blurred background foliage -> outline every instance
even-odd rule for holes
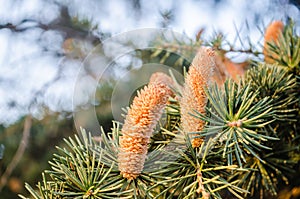
[[[184,2],[173,1],[153,8],[157,13],[151,14],[151,4],[141,0],[111,1],[115,3],[94,0],[84,3],[69,1],[42,0],[38,1],[17,1],[5,2],[1,12],[5,13],[0,21],[1,41],[5,41],[2,46],[1,57],[8,55],[7,60],[1,58],[0,67],[0,92],[1,96],[0,111],[0,177],[0,198],[16,198],[18,193],[25,193],[24,182],[32,184],[42,180],[41,172],[49,167],[48,162],[55,150],[55,146],[64,146],[62,138],[74,135],[76,131],[73,118],[73,113],[80,109],[95,107],[97,117],[106,132],[111,128],[113,116],[111,108],[111,97],[116,82],[115,75],[108,76],[103,83],[99,81],[94,101],[90,99],[79,99],[72,108],[73,86],[82,62],[93,48],[101,45],[103,41],[116,33],[135,28],[153,26],[159,28],[174,28],[181,31],[185,30],[184,23],[191,28],[185,37],[191,40],[181,40],[175,39],[169,42],[162,38],[152,41],[157,48],[130,52],[140,61],[138,65],[150,63],[160,63],[171,67],[181,73],[188,67],[198,47],[202,45],[212,46],[218,50],[218,66],[215,79],[221,83],[228,77],[235,79],[240,75],[250,66],[249,60],[262,60],[262,52],[261,48],[264,28],[274,17],[277,12],[277,19],[299,18],[299,4],[295,1],[268,1],[265,5],[255,2],[260,9],[255,12],[255,8],[249,9],[254,13],[249,13],[252,20],[247,21],[226,21],[227,25],[242,22],[234,27],[235,32],[228,36],[232,39],[227,41],[228,35],[220,30],[212,30],[204,25],[196,25],[198,21],[205,21],[205,19],[191,19],[180,25],[178,7],[183,7]],[[210,7],[212,14],[215,9],[219,13],[233,5],[235,1],[213,0],[207,3]],[[96,72],[88,68],[84,68],[84,75],[80,76],[84,82],[98,81],[95,76]],[[118,21],[112,21],[132,12],[130,24],[122,24],[122,20]],[[205,4],[198,1],[189,1],[185,4],[193,5],[201,12]],[[282,192],[300,192],[287,187],[282,189]],[[132,60],[125,67],[132,67],[137,63]],[[250,38],[250,32],[256,30],[255,39]],[[120,14],[116,17],[111,17],[110,12]],[[218,24],[208,24],[212,27],[218,28]],[[16,43],[20,39],[27,45]],[[267,18],[267,13],[271,13],[277,11]],[[211,23],[212,19],[207,19],[207,23]],[[300,22],[296,20],[296,28]],[[88,122],[89,118],[85,118],[84,122]],[[30,9],[35,6],[39,9]]]

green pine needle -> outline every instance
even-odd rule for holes
[[[268,47],[267,47],[271,53],[270,54],[271,58],[279,64],[284,66],[288,68],[291,71],[298,75],[300,74],[300,39],[299,35],[296,34],[293,21],[291,21],[285,28],[284,32],[279,34],[279,38],[277,43],[272,42],[268,43]]]
[[[259,93],[251,91],[250,85],[243,87],[231,81],[225,81],[224,90],[220,90],[216,85],[207,91],[210,106],[207,110],[208,114],[204,115],[197,113],[194,116],[208,122],[208,124],[200,136],[204,137],[209,136],[214,136],[214,140],[220,142],[224,143],[224,146],[222,154],[223,157],[227,157],[228,164],[232,164],[234,161],[234,156],[237,161],[237,163],[241,168],[244,161],[245,164],[247,155],[251,155],[260,159],[258,152],[262,150],[268,150],[272,149],[263,144],[270,140],[277,140],[277,138],[269,136],[264,133],[264,127],[273,121],[272,115],[273,111],[271,104],[271,100],[268,96],[258,101],[257,97]]]
[[[229,191],[237,197],[242,198],[240,194],[245,192],[244,190],[237,187],[236,185],[237,181],[229,182],[225,180],[228,172],[237,169],[237,165],[224,165],[221,156],[214,153],[210,153],[210,151],[214,145],[211,139],[203,143],[200,148],[194,149],[191,144],[187,135],[186,134],[187,145],[185,149],[177,149],[174,151],[168,152],[169,155],[177,158],[172,161],[163,161],[157,162],[163,167],[151,175],[162,176],[160,181],[159,181],[149,189],[154,189],[158,186],[162,185],[166,187],[154,198],[160,198],[162,195],[165,198],[192,198],[201,197],[205,198],[205,193],[209,193],[212,198],[222,198],[220,191],[225,189]]]

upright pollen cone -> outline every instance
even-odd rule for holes
[[[182,97],[180,101],[181,113],[181,125],[182,129],[185,133],[198,132],[202,130],[205,124],[205,122],[191,115],[191,114],[195,114],[195,110],[196,111],[202,114],[206,113],[205,109],[207,102],[207,97],[205,93],[205,89],[207,88],[211,81],[213,75],[213,71],[215,67],[215,52],[211,48],[205,47],[201,47],[193,60],[188,72],[185,78],[185,82],[182,93]],[[200,138],[195,138],[191,140],[193,148],[201,146],[203,140]],[[190,135],[190,139],[194,136]]]
[[[134,99],[132,104],[129,109],[125,119],[124,124],[121,131],[123,136],[120,136],[119,146],[118,163],[119,169],[124,178],[130,179],[134,179],[142,172],[147,153],[148,146],[150,138],[157,124],[157,123],[161,116],[170,96],[172,95],[172,92],[168,85],[172,81],[171,78],[164,74],[160,73],[155,73],[151,78],[149,84],[142,89],[137,95]]]
[[[274,63],[277,58],[278,60],[279,56],[274,53],[270,48],[269,44],[278,45],[279,45],[278,43],[279,35],[283,32],[284,28],[284,26],[283,22],[279,21],[274,21],[268,26],[265,32],[264,39],[264,47],[263,51],[265,58],[265,62],[268,63]]]

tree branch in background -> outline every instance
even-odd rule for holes
[[[92,34],[91,35],[91,30],[97,27],[90,24],[91,25],[85,25],[88,27],[84,27],[81,23],[85,23],[80,21],[75,17],[70,16],[68,8],[65,6],[61,6],[60,9],[60,13],[55,20],[47,24],[43,23],[40,21],[36,19],[24,19],[18,24],[7,23],[5,24],[0,24],[0,29],[8,29],[14,32],[20,33],[32,28],[37,28],[41,29],[45,31],[50,30],[57,31],[61,33],[65,39],[68,38],[78,38],[87,40],[92,42],[93,43],[100,43],[100,39],[96,36]],[[30,23],[28,24],[25,23]]]
[[[31,115],[27,115],[24,122],[24,126],[22,135],[23,135],[18,148],[12,160],[1,177],[0,180],[0,192],[2,189],[6,184],[8,179],[15,168],[19,162],[22,157],[24,153],[29,140],[30,132],[32,124],[32,119]]]

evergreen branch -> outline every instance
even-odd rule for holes
[[[210,103],[211,108],[207,108],[208,117],[199,113],[194,114],[201,118],[205,119],[208,123],[205,130],[198,136],[204,136],[215,135],[214,140],[221,142],[226,139],[222,154],[223,157],[227,156],[228,164],[234,163],[233,156],[235,157],[239,166],[242,167],[242,161],[246,162],[246,157],[248,153],[260,159],[260,158],[257,152],[263,149],[271,150],[261,142],[266,142],[272,140],[278,140],[278,138],[264,135],[262,129],[268,124],[272,122],[272,113],[271,100],[267,97],[257,101],[258,92],[252,92],[249,85],[244,87],[239,86],[231,81],[226,81],[224,87],[224,92],[220,91],[217,86],[215,86],[206,92]],[[212,115],[213,117],[208,116]]]
[[[221,161],[220,156],[215,154],[211,156],[210,151],[214,145],[211,139],[207,142],[205,142],[198,148],[193,148],[189,139],[188,135],[186,135],[187,145],[187,149],[185,150],[179,149],[174,152],[169,152],[178,158],[174,161],[169,162],[160,161],[160,164],[165,165],[165,166],[154,174],[168,177],[168,179],[159,181],[149,189],[153,189],[159,185],[164,185],[166,188],[154,198],[158,198],[164,194],[166,199],[175,197],[180,198],[188,198],[200,196],[203,198],[208,198],[210,194],[214,198],[221,198],[220,190],[231,188],[237,192],[242,192],[244,191],[237,187],[231,182],[227,182],[224,177],[227,175],[226,170],[234,170],[238,166],[231,165],[225,166],[223,161]]]
[[[50,162],[52,170],[46,171],[44,172],[51,178],[47,181],[43,173],[43,184],[39,183],[38,185],[39,191],[34,191],[29,185],[25,186],[34,198],[61,198],[65,197],[80,198],[115,198],[121,196],[125,198],[131,198],[130,189],[124,190],[120,190],[123,185],[123,181],[115,181],[113,173],[115,165],[112,161],[109,167],[102,163],[102,159],[104,155],[103,149],[97,149],[101,152],[97,154],[95,150],[97,147],[90,134],[86,134],[84,130],[82,130],[83,142],[75,135],[75,140],[71,138],[64,140],[68,147],[68,148],[58,148],[61,154],[55,155],[54,160]],[[61,188],[57,187],[60,183]]]
[[[297,120],[297,101],[298,103],[297,88],[298,90],[297,80],[293,74],[285,67],[279,65],[273,64],[259,64],[259,65],[248,70],[245,75],[243,82],[244,87],[249,84],[252,92],[258,92],[257,99],[261,100],[267,96],[270,96],[272,99],[271,103],[272,107],[272,114],[273,122],[266,125],[270,135],[278,137],[284,141],[293,137],[295,137],[296,131],[286,130],[291,128],[286,128],[288,124],[288,126],[293,126]],[[282,121],[286,121],[283,124]]]
[[[280,32],[277,41],[269,42],[267,43],[266,50],[268,52],[268,56],[276,62],[280,64],[281,65],[285,66],[291,71],[299,75],[300,70],[299,69],[300,59],[300,55],[299,51],[300,47],[300,38],[295,32],[294,26],[294,22],[292,20],[285,28],[284,33]]]
[[[270,158],[264,157],[264,162],[263,162],[255,157],[247,157],[247,162],[245,166],[247,168],[252,168],[245,172],[237,172],[232,175],[228,180],[239,179],[237,186],[238,186],[249,191],[252,196],[260,194],[262,198],[264,194],[270,193],[274,196],[277,195],[277,185],[280,178],[287,183],[287,179],[280,169],[286,170],[286,172],[291,172],[292,166],[295,162],[291,164],[283,161],[285,160],[276,159],[277,164],[274,164],[274,159]],[[283,165],[279,165],[283,163],[288,167],[284,167]],[[248,194],[243,195],[246,197]]]

